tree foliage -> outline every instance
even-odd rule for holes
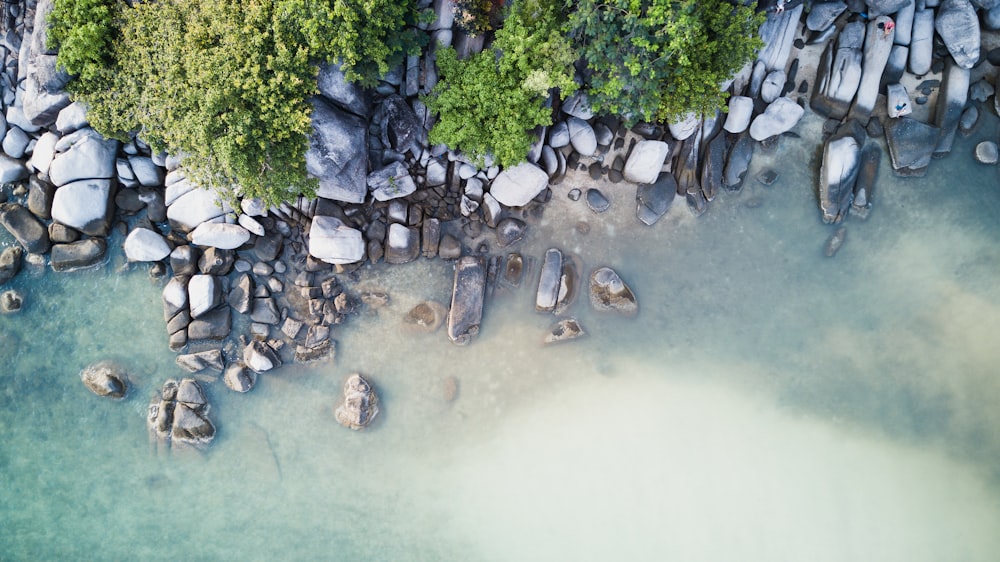
[[[89,122],[104,135],[125,139],[136,132],[156,149],[186,154],[185,166],[204,183],[225,191],[236,185],[242,194],[276,203],[314,192],[315,182],[307,177],[304,158],[311,129],[309,98],[317,92],[317,62],[339,59],[348,79],[371,85],[416,43],[416,36],[403,32],[403,25],[417,16],[414,0],[161,0],[120,8],[109,35],[116,38],[112,45],[99,40],[65,43],[77,33],[68,26],[109,21],[104,12],[92,9],[82,12],[79,7],[108,0],[56,0],[56,17],[50,20],[50,33],[60,49],[59,62],[78,77],[68,87],[89,106]]]
[[[755,13],[753,7],[721,0],[566,0],[574,7],[568,19],[569,34],[589,70],[589,96],[598,111],[625,116],[629,120],[674,120],[689,112],[708,113],[724,107],[726,96],[719,86],[750,60],[763,43],[755,35],[765,15]]]
[[[430,141],[461,150],[481,160],[490,154],[497,163],[505,166],[514,165],[524,160],[535,138],[532,131],[536,126],[551,124],[551,108],[547,105],[552,89],[559,89],[563,95],[570,95],[577,87],[573,80],[573,63],[576,58],[560,29],[561,11],[557,0],[523,0],[515,4],[497,35],[492,47],[466,60],[459,60],[453,48],[439,48],[437,53],[440,81],[425,101],[432,112],[439,114],[439,119],[430,134]]]
[[[49,15],[48,46],[59,50],[58,64],[69,73],[77,76],[78,80],[98,84],[103,80],[107,69],[112,63],[113,46],[120,36],[119,27],[120,12],[122,5],[119,0],[61,0],[54,5]]]

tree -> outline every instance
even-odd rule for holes
[[[466,60],[458,60],[453,48],[438,48],[437,55],[440,79],[433,91],[424,100],[432,112],[440,115],[430,134],[430,141],[462,150],[482,162],[488,154],[500,165],[509,166],[522,162],[535,139],[533,131],[537,126],[551,124],[551,108],[546,104],[555,88],[566,96],[577,89],[573,79],[573,63],[576,58],[560,29],[561,11],[557,0],[522,0],[514,5],[491,47]]]
[[[588,93],[596,111],[624,116],[629,123],[639,119],[672,121],[690,112],[709,113],[724,107],[726,96],[719,86],[752,58],[763,43],[755,35],[765,15],[755,13],[753,7],[734,4],[727,0],[567,0],[567,4],[575,6],[568,19],[569,34],[589,71]]]
[[[231,194],[235,191],[274,204],[315,192],[315,183],[306,173],[304,157],[311,127],[309,98],[317,93],[318,61],[341,60],[348,79],[371,85],[417,43],[415,34],[403,31],[404,23],[416,20],[415,0],[161,0],[120,8],[117,16],[109,18],[106,11],[78,8],[115,0],[56,0],[55,18],[50,20],[50,33],[59,48],[59,63],[78,76],[68,85],[76,98],[88,103],[90,124],[104,135],[125,140],[137,133],[155,149],[186,154],[185,167],[203,184]],[[115,37],[111,44],[103,40],[66,42],[79,34],[72,26],[87,26],[88,20],[107,31],[86,36]]]

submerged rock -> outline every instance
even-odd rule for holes
[[[448,309],[443,305],[435,301],[426,301],[417,305],[408,312],[404,318],[404,323],[415,331],[430,333],[437,331],[443,323],[448,313]]]
[[[128,378],[126,370],[122,366],[110,361],[102,361],[88,366],[81,371],[80,376],[85,386],[96,395],[116,399],[123,399],[128,390]]]
[[[335,409],[335,417],[339,423],[354,430],[364,429],[373,421],[380,411],[378,405],[379,400],[373,386],[359,374],[355,373],[349,376],[344,385],[343,394],[343,402]]]
[[[834,257],[845,241],[846,239],[847,230],[845,226],[840,226],[828,238],[824,247],[824,255],[827,257]]]
[[[17,291],[12,289],[3,292],[0,296],[0,313],[13,313],[19,311],[23,306],[23,296]]]
[[[147,412],[147,426],[151,439],[164,447],[184,448],[189,447],[200,449],[208,445],[215,437],[216,429],[207,416],[210,406],[201,386],[195,379],[186,378],[178,382],[172,379],[165,382],[161,390],[152,397]]]
[[[576,318],[566,318],[560,320],[550,328],[543,340],[543,344],[550,344],[568,341],[579,338],[587,334]]]
[[[638,305],[634,294],[615,271],[608,267],[600,267],[592,272],[590,282],[590,302],[597,311],[616,312],[626,315],[635,315],[638,311]]]
[[[482,317],[486,284],[486,267],[482,258],[475,256],[463,256],[456,262],[451,306],[448,325],[448,334],[451,341],[459,345],[466,345],[478,334]]]

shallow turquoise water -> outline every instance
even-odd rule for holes
[[[27,294],[28,308],[16,317],[0,317],[0,560],[104,559],[635,560],[995,560],[1000,554],[1000,385],[995,338],[1000,328],[1000,188],[996,169],[974,164],[973,144],[996,135],[996,118],[919,180],[894,180],[884,154],[875,207],[868,221],[848,220],[848,241],[833,260],[821,254],[831,228],[820,223],[814,192],[818,144],[784,142],[774,154],[757,153],[750,178],[767,166],[782,173],[771,188],[750,181],[741,194],[722,193],[703,217],[693,218],[682,203],[652,229],[636,223],[632,187],[604,186],[613,208],[599,217],[563,194],[580,182],[566,181],[522,250],[538,260],[550,244],[580,256],[587,271],[602,264],[614,267],[638,294],[642,311],[633,320],[597,315],[581,300],[572,309],[589,333],[588,339],[547,349],[538,343],[553,318],[533,313],[533,287],[498,295],[489,303],[482,334],[466,349],[450,345],[443,331],[417,337],[401,329],[402,315],[424,298],[448,302],[451,267],[439,261],[365,269],[358,289],[387,290],[393,301],[384,309],[364,312],[336,334],[339,344],[335,361],[265,375],[247,396],[230,392],[219,382],[207,385],[219,435],[207,454],[155,455],[146,440],[144,413],[148,397],[166,378],[182,376],[167,349],[159,287],[141,268],[117,274],[118,256],[103,270],[60,275],[26,272],[13,283]],[[337,425],[331,414],[345,376],[357,370],[371,377],[385,405],[376,426],[357,434]],[[81,367],[109,357],[128,365],[137,388],[123,403],[97,400],[78,381]],[[441,389],[448,375],[460,379],[459,398],[448,404]],[[817,120],[799,125],[804,138],[819,138]],[[590,233],[578,234],[577,221],[589,222]]]

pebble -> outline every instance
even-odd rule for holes
[[[594,188],[592,188],[587,191],[587,203],[591,210],[597,213],[602,213],[610,207],[610,202],[602,192]]]
[[[568,198],[572,201],[578,201],[582,194],[581,190],[578,188],[573,188],[567,194]]]

